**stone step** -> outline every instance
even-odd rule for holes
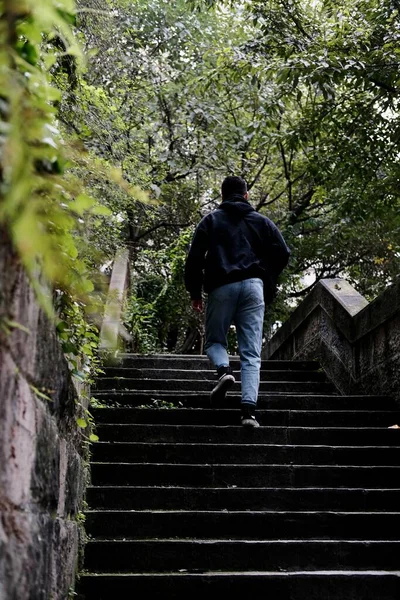
[[[330,394],[326,395],[310,395],[300,394],[270,393],[260,392],[258,398],[258,409],[319,410],[344,410],[348,411],[369,410],[399,410],[392,398],[377,396],[342,396]],[[210,397],[208,392],[163,392],[159,390],[150,390],[146,392],[120,392],[116,393],[96,390],[95,398],[106,407],[116,402],[120,405],[126,407],[136,407],[165,408],[177,407],[188,408],[209,408]],[[221,403],[221,408],[240,408],[241,396],[230,391],[225,401]]]
[[[330,487],[320,488],[306,487],[302,488],[272,487],[268,488],[246,487],[211,487],[152,486],[96,486],[90,485],[87,489],[87,501],[91,509],[107,509],[134,510],[170,509],[201,510],[205,507],[210,510],[242,510],[247,507],[256,510],[277,510],[299,511],[321,510],[398,512],[400,505],[400,489],[344,488],[334,488]]]
[[[145,369],[149,368],[176,369],[214,369],[212,364],[206,355],[168,355],[164,354],[160,355],[144,355],[122,354],[114,362],[104,366],[107,368],[138,368]],[[261,360],[261,368],[264,370],[317,370],[321,367],[317,361],[265,360]],[[240,360],[238,356],[230,356],[230,365],[234,368],[240,369]]]
[[[128,538],[143,539],[148,538],[223,539],[245,539],[249,540],[264,539],[377,539],[394,540],[398,539],[400,524],[400,513],[342,512],[314,512],[258,511],[249,510],[235,511],[134,511],[87,511],[86,516],[86,532],[93,538]]]
[[[78,600],[100,600],[142,598],[149,598],[157,600],[186,600],[190,598],[194,600],[202,600],[206,597],[212,598],[224,598],[228,594],[235,596],[289,600],[370,600],[394,600],[400,597],[400,575],[398,571],[375,571],[333,571],[317,571],[257,572],[219,572],[193,573],[181,572],[158,574],[155,578],[153,573],[127,574],[82,574],[80,581],[80,591],[83,596],[78,596]]]
[[[140,572],[144,571],[163,572],[186,570],[190,571],[215,570],[231,571],[240,570],[256,571],[271,570],[329,569],[396,570],[399,566],[400,541],[375,540],[257,540],[189,540],[173,539],[167,540],[153,539],[151,540],[89,540],[85,547],[85,560],[86,570],[97,572]]]
[[[139,390],[190,391],[195,392],[206,391],[210,392],[215,385],[215,381],[180,379],[156,380],[158,379],[137,379],[131,378],[119,379],[103,377],[96,380],[96,384],[92,390],[95,395],[97,391],[105,390],[118,392],[122,391]],[[281,393],[287,392],[291,393],[318,394],[335,393],[336,390],[332,383],[326,382],[281,381],[261,381],[259,387],[260,391],[269,392],[273,393],[277,391]],[[240,393],[241,389],[241,382],[235,382],[230,391]]]
[[[239,409],[190,409],[184,408],[160,410],[159,408],[150,409],[144,408],[119,408],[95,409],[91,411],[96,423],[119,424],[152,424],[201,425],[237,425],[239,421]],[[271,426],[348,427],[387,427],[400,422],[400,411],[364,411],[360,410],[356,412],[342,411],[297,410],[281,409],[260,409],[256,415],[263,424]]]
[[[391,398],[376,396],[341,396],[314,361],[263,361],[258,406],[259,429],[247,431],[240,426],[240,363],[238,357],[230,357],[237,381],[218,410],[209,408],[209,394],[217,378],[207,356],[160,355],[156,356],[120,355],[98,380],[92,392],[100,408],[90,408],[101,441],[91,446],[91,484],[87,490],[86,530],[90,538],[85,547],[85,572],[79,583],[79,600],[141,597],[186,600],[188,595],[203,599],[205,592],[214,597],[228,591],[287,600],[351,600],[393,600],[399,598],[400,439],[398,430],[388,428],[400,422],[400,411]]]
[[[358,446],[366,445],[371,446],[395,446],[400,445],[400,430],[386,428],[336,427],[283,427],[264,426],[254,429],[247,429],[240,426],[165,425],[129,424],[98,424],[96,431],[101,441],[117,441],[157,443],[173,443],[178,440],[182,443],[259,443],[299,445]]]
[[[395,488],[399,485],[400,466],[349,466],[313,465],[268,465],[236,464],[192,464],[108,463],[93,462],[91,466],[91,481],[93,485],[139,485],[158,486],[162,485],[216,487],[230,486],[253,487],[316,487]]]
[[[300,446],[257,444],[192,444],[172,443],[168,444],[158,443],[151,444],[139,442],[98,442],[92,445],[91,462],[120,462],[197,464],[200,456],[203,462],[209,464],[226,464],[230,462],[238,464],[294,464],[339,465],[400,465],[400,446],[377,447],[331,446]]]
[[[194,369],[175,369],[149,368],[145,369],[131,368],[106,368],[102,376],[98,377],[97,382],[110,378],[127,379],[147,379],[156,380],[160,379],[167,380],[171,379],[176,380],[186,380],[209,381],[215,384],[218,378],[214,370]],[[260,381],[319,381],[323,382],[327,381],[327,376],[323,371],[313,370],[260,370]],[[237,381],[241,381],[241,374],[240,370],[234,370],[233,373]]]

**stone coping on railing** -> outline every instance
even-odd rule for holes
[[[99,346],[101,351],[114,351],[119,349],[119,343],[121,339],[125,342],[131,341],[131,337],[129,333],[122,324],[122,313],[125,296],[130,280],[129,253],[128,249],[122,249],[117,252],[114,260],[106,304],[100,334],[100,342]]]
[[[266,345],[263,351],[263,359],[303,359],[310,358],[318,360],[340,392],[344,394],[359,393],[389,394],[400,400],[400,279],[370,303],[345,280],[337,278],[321,280]]]

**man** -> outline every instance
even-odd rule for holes
[[[224,399],[227,391],[235,382],[227,351],[227,335],[231,324],[235,324],[240,357],[242,394],[241,401],[241,424],[246,427],[257,427],[256,410],[260,378],[261,354],[265,303],[271,303],[274,297],[277,278],[288,263],[290,252],[279,230],[271,220],[255,211],[248,201],[247,183],[241,177],[229,176],[224,179],[221,187],[222,203],[202,219],[196,229],[185,264],[185,285],[191,297],[193,310],[202,312],[202,288],[208,294],[206,316],[205,349],[207,355],[217,370],[218,381],[211,394],[211,402],[214,406]]]

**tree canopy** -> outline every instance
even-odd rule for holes
[[[370,300],[398,276],[400,259],[399,163],[400,15],[395,0],[233,0],[229,2],[206,0],[82,0],[45,1],[40,11],[34,2],[4,2],[2,63],[9,66],[3,101],[3,199],[0,217],[8,222],[26,263],[42,258],[47,275],[60,287],[90,303],[91,283],[100,288],[95,273],[110,262],[117,248],[128,245],[134,280],[126,311],[126,322],[134,336],[137,351],[198,349],[200,323],[191,311],[182,278],[184,261],[193,230],[200,218],[220,202],[220,183],[227,174],[239,174],[248,181],[252,206],[278,224],[292,252],[291,262],[280,280],[280,296],[266,316],[267,337],[318,280],[328,277],[346,277]],[[56,252],[67,258],[64,269],[54,268]],[[35,220],[35,234],[28,245],[23,240]],[[24,187],[18,181],[26,163],[31,178],[23,177]],[[44,226],[48,236],[38,235]]]

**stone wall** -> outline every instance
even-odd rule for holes
[[[55,333],[55,329],[38,305],[27,277],[11,248],[4,232],[0,230],[0,596],[1,600],[66,600],[74,582],[82,533],[76,517],[81,509],[84,490],[86,457],[82,448],[82,436],[76,425],[77,394]],[[49,396],[50,401],[39,395]],[[20,324],[14,327],[10,321]]]
[[[354,394],[361,393],[390,395],[400,402],[400,277],[395,284],[389,287],[371,303],[358,293],[347,281],[340,279],[330,279],[319,282],[267,344],[263,352],[263,359],[317,359],[342,394]]]

